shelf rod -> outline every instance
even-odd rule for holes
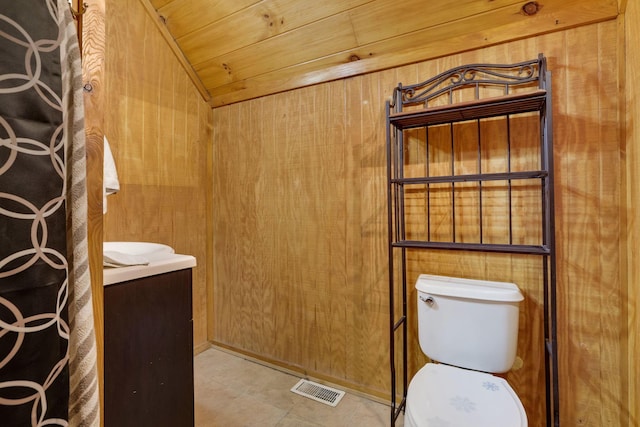
[[[406,319],[406,316],[402,316],[394,325],[393,327],[393,331],[395,331],[401,326],[405,323]]]
[[[497,181],[501,180],[505,181],[523,179],[540,179],[548,177],[548,172],[544,170],[537,170],[535,171],[512,172],[481,174],[470,174],[454,176],[413,177],[411,178],[396,178],[391,180],[392,183],[401,184],[418,184],[441,183],[468,182],[477,181],[475,182],[493,181]]]
[[[435,249],[460,250],[467,251],[481,251],[520,254],[527,254],[546,255],[550,253],[548,246],[526,245],[494,244],[482,243],[463,243],[441,242],[411,241],[406,240],[395,242],[391,245],[396,248],[412,248]]]

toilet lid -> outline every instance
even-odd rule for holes
[[[515,392],[504,379],[490,374],[462,369],[441,364],[428,363],[412,379],[408,389],[405,414],[405,426],[434,427],[494,427],[499,426],[526,427],[528,423],[525,411]]]

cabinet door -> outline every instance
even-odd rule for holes
[[[105,328],[105,427],[160,427],[192,426],[194,421],[191,270],[187,269],[112,285],[105,287],[104,298]]]

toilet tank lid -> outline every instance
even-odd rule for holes
[[[421,274],[418,278],[415,286],[418,291],[434,295],[446,296],[481,300],[507,302],[518,302],[523,300],[524,298],[517,285],[513,283],[480,280],[450,277],[425,274]]]

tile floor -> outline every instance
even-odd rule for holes
[[[202,427],[341,427],[389,427],[389,406],[347,392],[337,406],[333,407],[293,393],[289,390],[298,382],[299,378],[215,348],[210,348],[195,357],[194,369],[195,375],[195,427]],[[401,427],[403,423],[400,418],[395,426]]]

